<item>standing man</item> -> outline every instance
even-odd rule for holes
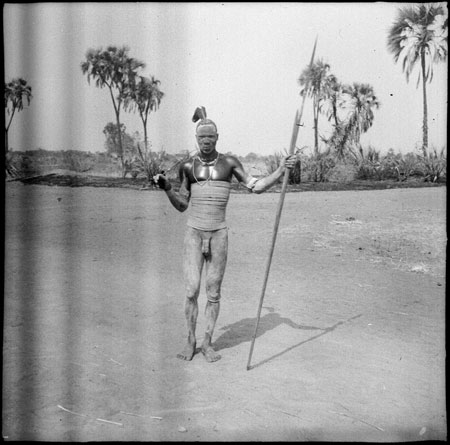
[[[179,174],[181,185],[178,193],[174,191],[168,179],[162,174],[157,175],[153,178],[166,193],[171,203],[178,211],[183,212],[189,207],[189,212],[183,250],[183,268],[186,294],[185,309],[188,331],[187,345],[177,357],[184,360],[191,360],[196,352],[196,338],[195,333],[198,314],[198,302],[203,266],[206,265],[206,288],[207,300],[205,312],[207,323],[204,339],[200,350],[208,362],[215,362],[222,357],[212,348],[212,338],[220,307],[221,287],[227,261],[228,233],[225,216],[233,176],[251,192],[259,194],[273,186],[283,175],[286,168],[292,168],[297,160],[295,155],[287,156],[281,160],[280,165],[272,174],[258,179],[248,174],[236,157],[217,152],[216,147],[219,136],[215,122],[209,119],[201,119],[197,126],[196,135],[199,151],[197,155],[182,163],[179,168]]]

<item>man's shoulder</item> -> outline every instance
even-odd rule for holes
[[[194,157],[190,157],[180,162],[180,169],[184,169],[184,168],[188,167],[188,168],[192,166],[194,159]]]
[[[220,153],[220,156],[229,163],[235,165],[239,165],[240,163],[240,162],[237,156],[234,155],[229,153]]]
[[[193,167],[193,158],[191,157],[182,161],[181,161],[178,167],[178,174],[180,178],[181,179],[186,178],[188,180]]]

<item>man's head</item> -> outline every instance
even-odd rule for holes
[[[196,127],[197,134],[198,132],[199,127],[207,125],[210,125],[214,127],[216,134],[217,132],[217,127],[215,123],[210,119],[204,118],[199,121]]]
[[[196,137],[198,144],[201,153],[207,156],[215,152],[215,149],[218,138],[217,127],[213,121],[209,119],[202,119],[198,124],[196,128]]]

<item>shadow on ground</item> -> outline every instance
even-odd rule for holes
[[[295,329],[309,331],[321,331],[307,339],[287,348],[276,354],[250,367],[251,369],[268,362],[306,343],[314,340],[333,331],[339,326],[359,317],[363,315],[361,314],[354,316],[344,321],[340,321],[331,326],[324,328],[298,324],[293,321],[289,318],[283,317],[272,308],[265,307],[270,311],[260,318],[256,335],[257,338],[283,324]],[[252,318],[246,318],[232,324],[221,327],[220,330],[225,331],[215,340],[214,347],[216,351],[235,347],[244,342],[251,342],[255,333],[256,317]]]

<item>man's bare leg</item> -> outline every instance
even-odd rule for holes
[[[198,313],[198,307],[197,298],[186,298],[185,309],[185,313],[188,329],[188,338],[187,343],[185,347],[181,353],[177,354],[177,358],[189,361],[192,360],[196,350],[196,340],[195,335],[196,325]]]
[[[205,312],[207,325],[204,339],[201,347],[201,351],[208,362],[214,362],[220,359],[221,355],[216,352],[212,346],[212,339],[214,330],[219,313],[220,307],[221,289],[221,285],[226,266],[228,245],[228,229],[222,229],[215,232],[211,238],[210,247],[210,255],[206,262],[206,286],[207,302]]]
[[[212,346],[212,338],[216,322],[219,314],[220,306],[220,302],[213,302],[207,301],[205,312],[207,322],[207,326],[203,342],[201,347],[201,351],[208,362],[214,362],[220,359],[221,355],[214,350]]]
[[[199,230],[187,227],[184,241],[183,260],[183,271],[184,275],[186,296],[185,303],[185,316],[187,324],[188,332],[187,344],[181,353],[177,354],[177,357],[184,360],[192,360],[196,350],[196,340],[195,336],[198,313],[198,298],[200,291],[201,274],[204,262],[204,257],[201,250],[202,241]]]

